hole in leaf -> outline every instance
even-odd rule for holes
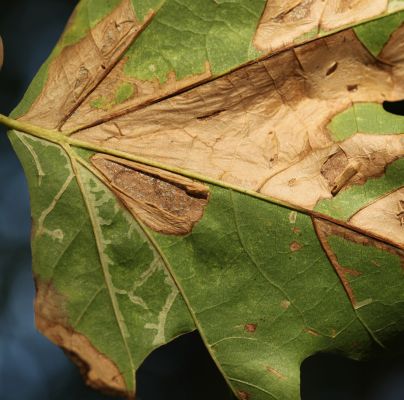
[[[362,362],[356,361],[340,356],[321,353],[308,358],[302,363],[301,370],[301,399],[304,400],[383,400],[400,400],[404,399],[404,359],[377,359],[370,361]]]
[[[179,337],[167,344],[153,351],[146,359],[137,372],[137,398],[144,400],[207,400],[236,400],[206,349],[198,332],[193,332]]]
[[[404,116],[404,98],[403,100],[392,102],[387,101],[383,102],[383,106],[384,110],[390,113],[401,116]]]

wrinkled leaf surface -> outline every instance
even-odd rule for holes
[[[12,115],[38,129],[10,132],[10,138],[24,168],[30,188],[33,225],[32,250],[36,288],[36,325],[49,338],[70,353],[81,366],[88,382],[95,387],[129,395],[135,394],[135,372],[150,352],[180,335],[197,329],[218,367],[239,400],[299,399],[300,362],[318,351],[339,352],[359,360],[380,349],[395,349],[404,328],[403,246],[404,242],[404,118],[384,111],[382,101],[396,101],[404,98],[404,2],[399,0],[350,1],[178,0],[82,0],[68,23],[65,32]]]

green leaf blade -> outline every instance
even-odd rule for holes
[[[320,2],[276,5],[262,0],[210,1],[203,3],[187,0],[114,1],[82,0],[63,37],[15,111],[16,121],[0,118],[19,130],[10,132],[10,139],[22,162],[30,189],[33,224],[33,268],[38,291],[36,301],[37,327],[87,368],[86,379],[94,386],[134,397],[136,370],[153,350],[196,328],[227,384],[240,400],[299,399],[300,363],[316,352],[335,352],[357,359],[393,349],[404,328],[402,258],[404,204],[401,199],[403,183],[403,117],[388,114],[380,104],[387,99],[397,101],[404,92],[401,78],[403,65],[399,54],[404,4],[394,1],[384,8],[378,3],[364,9],[333,8]],[[355,28],[356,35],[348,28],[371,18],[379,19]],[[94,155],[108,166],[103,170],[94,160]],[[299,40],[312,43],[295,46]],[[325,8],[317,21],[320,6]]]

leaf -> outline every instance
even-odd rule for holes
[[[404,4],[401,0],[352,2],[235,0],[231,2],[216,1],[126,0],[121,1],[81,0],[59,42],[12,116],[18,120],[1,117],[0,121],[15,129],[8,135],[24,167],[30,189],[33,224],[32,251],[36,288],[36,321],[38,329],[73,356],[92,386],[133,397],[135,390],[135,372],[150,352],[180,335],[197,329],[217,366],[239,400],[299,399],[300,363],[318,351],[340,352],[354,358],[368,357],[379,349],[399,351],[399,338],[404,329],[403,233],[403,147],[404,118],[384,111],[382,102],[403,99]]]

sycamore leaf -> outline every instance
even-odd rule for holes
[[[404,282],[403,275],[404,215],[404,117],[385,112],[382,102],[404,98],[404,2],[400,0],[321,1],[209,0],[81,0],[64,33],[13,114],[13,119],[0,117],[0,121],[15,129],[8,134],[25,170],[30,189],[33,225],[32,248],[36,290],[36,325],[49,338],[74,356],[83,369],[89,385],[134,397],[136,370],[151,351],[180,335],[197,329],[212,357],[236,396],[242,400],[299,399],[300,362],[318,351],[340,352],[352,358],[368,357],[377,348],[397,350],[398,337],[404,330]]]

